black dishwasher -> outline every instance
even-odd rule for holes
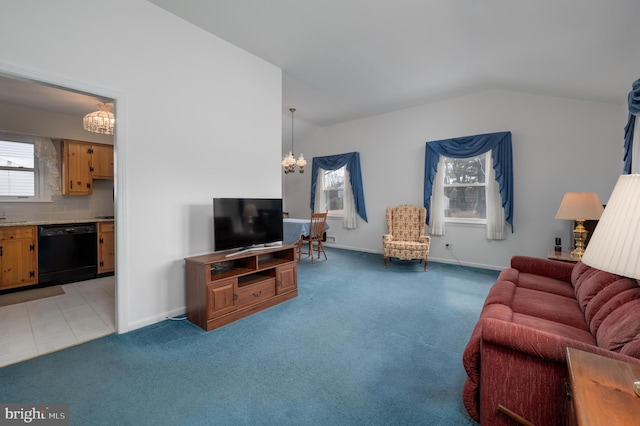
[[[50,284],[60,284],[96,278],[97,272],[97,235],[95,223],[75,223],[71,224],[41,225],[38,228],[38,276],[39,284],[45,285]]]

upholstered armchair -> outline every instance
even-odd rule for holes
[[[426,209],[423,207],[417,207],[409,205],[402,205],[395,207],[386,209],[386,219],[389,233],[382,235],[384,256],[384,266],[386,269],[388,258],[392,257],[404,260],[420,259],[424,264],[424,271],[427,271],[427,266],[430,241],[430,237],[425,235],[426,219]]]

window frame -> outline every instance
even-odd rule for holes
[[[33,170],[34,174],[34,196],[0,196],[0,202],[5,203],[11,203],[20,202],[24,203],[41,202],[51,202],[51,191],[49,185],[47,185],[46,180],[47,173],[45,165],[38,157],[36,153],[36,142],[34,136],[0,133],[0,140],[9,142],[24,143],[30,144],[34,146],[34,166]]]
[[[444,219],[444,223],[459,224],[486,225],[487,223],[486,213],[485,214],[485,218],[475,218],[453,217],[448,217],[445,212]],[[454,184],[448,184],[443,181],[443,189],[454,187],[468,187],[472,186],[485,188],[485,212],[486,212],[487,206],[486,194],[488,182],[488,174],[485,170],[485,179],[484,183]],[[485,156],[485,167],[490,164],[491,149],[483,154],[470,156],[471,157],[456,158],[443,156],[446,164],[447,159],[469,159],[477,157]],[[446,180],[446,172],[442,178]]]

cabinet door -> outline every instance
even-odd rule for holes
[[[5,289],[29,285],[37,283],[37,268],[36,227],[11,227],[0,230],[0,289]]]
[[[92,193],[92,179],[90,171],[91,156],[90,145],[85,143],[65,140],[63,144],[62,160],[63,162],[63,193],[69,195],[87,195]]]
[[[115,231],[114,222],[100,222],[98,225],[98,274],[102,273],[113,272],[115,269]]]
[[[237,278],[231,278],[229,279],[221,280],[207,285],[207,319],[211,319],[228,312],[232,311],[236,309],[237,293]]]
[[[91,145],[92,152],[91,157],[91,174],[94,179],[113,179],[114,175],[113,146],[107,145]]]
[[[276,268],[276,290],[277,294],[283,293],[295,289],[297,286],[297,267],[296,263],[280,266]]]

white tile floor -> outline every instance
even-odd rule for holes
[[[66,294],[23,303],[0,307],[0,367],[59,350],[107,335],[115,332],[115,276],[61,285]]]

